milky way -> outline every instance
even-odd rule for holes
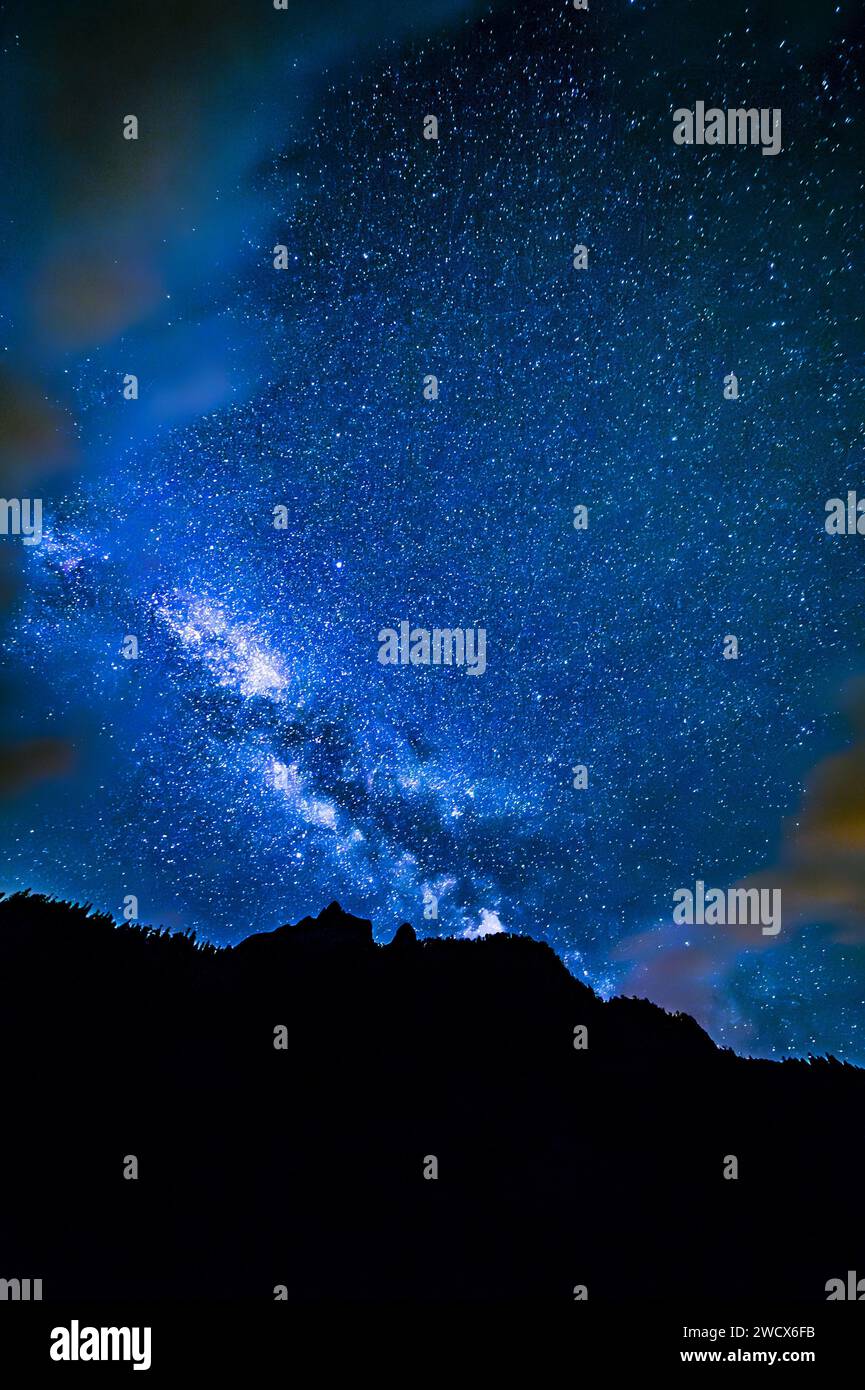
[[[671,894],[700,878],[724,887],[774,866],[809,769],[849,737],[838,708],[842,682],[865,667],[860,623],[862,538],[825,535],[824,501],[865,483],[862,466],[861,174],[853,128],[862,101],[843,7],[817,27],[804,5],[767,28],[742,4],[677,25],[667,5],[593,3],[585,15],[558,3],[462,14],[406,46],[371,26],[362,53],[327,76],[299,122],[292,39],[270,59],[267,112],[250,130],[239,168],[187,236],[191,261],[149,320],[99,348],[60,357],[86,461],[78,477],[46,491],[45,541],[22,555],[23,584],[6,636],[7,668],[22,697],[10,717],[19,733],[52,731],[76,742],[76,775],[35,789],[4,814],[4,885],[53,891],[115,912],[135,893],[141,916],[227,942],[339,902],[372,921],[383,940],[405,919],[421,933],[480,935],[503,928],[541,937],[601,993],[640,989],[640,970],[671,961],[664,1003],[692,1008],[718,1040],[761,1055],[827,1051],[864,1061],[861,946],[842,944],[822,915],[768,946],[713,955],[689,973]],[[754,148],[686,149],[672,143],[672,109],[704,98],[722,105],[782,107],[785,148],[770,160]],[[486,629],[487,671],[381,665],[377,633],[400,624]],[[122,401],[121,374],[138,370],[142,398]],[[273,92],[273,62],[286,64],[285,110]],[[723,660],[725,634],[739,637],[739,661]],[[422,139],[425,114],[438,115],[439,140]],[[216,121],[209,146],[215,166],[226,129]],[[740,399],[724,400],[723,379],[738,374]],[[574,765],[588,767],[588,789],[573,789]],[[575,245],[588,247],[588,269],[573,269]],[[288,247],[288,269],[274,269],[274,246]],[[572,526],[577,504],[589,509],[588,530]],[[125,636],[137,637],[138,659],[121,655]]]

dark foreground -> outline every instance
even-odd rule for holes
[[[224,952],[97,918],[65,905],[21,895],[0,903],[0,1045],[4,1062],[0,1279],[41,1279],[44,1300],[259,1299],[352,1301],[529,1299],[573,1303],[575,1287],[584,1285],[589,1300],[826,1300],[826,1281],[865,1271],[865,1210],[859,1196],[865,1164],[865,1072],[832,1061],[748,1061],[717,1048],[692,1020],[631,999],[604,1003],[569,975],[549,948],[526,938],[417,942],[406,927],[387,948],[373,944],[370,925],[330,907],[319,919],[254,937]],[[738,1158],[738,1180],[723,1178],[728,1155]],[[574,1029],[588,1028],[588,1048],[574,1049]],[[123,1177],[135,1155],[139,1177]]]

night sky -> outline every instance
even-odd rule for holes
[[[3,487],[45,500],[43,544],[0,539],[17,565],[3,627],[3,722],[9,739],[57,738],[75,751],[70,769],[29,779],[2,805],[0,887],[46,891],[120,914],[126,894],[138,896],[140,918],[227,943],[339,902],[387,939],[404,919],[424,934],[528,933],[550,942],[572,972],[606,995],[623,990],[692,1012],[718,1041],[757,1055],[826,1053],[865,1063],[865,768],[858,680],[865,668],[861,614],[864,537],[825,534],[825,501],[865,487],[863,462],[862,63],[854,5],[592,1],[586,14],[563,3],[305,6],[283,13],[258,5],[153,5],[139,18],[102,3],[11,16],[2,42],[11,216],[4,219],[3,349],[19,426]],[[672,926],[673,891],[701,879],[718,888],[751,881],[783,888],[782,933]],[[783,150],[674,146],[672,111],[696,104],[781,108]],[[487,670],[387,667],[377,661],[379,631],[407,619],[414,627],[485,627]],[[140,116],[139,141],[121,139],[126,112]],[[139,375],[139,400],[122,399],[126,372]],[[741,398],[724,400],[726,373],[737,373]],[[722,658],[726,634],[739,637],[739,660]],[[438,919],[424,919],[424,890],[438,897]],[[439,140],[422,138],[425,115],[438,116]],[[573,789],[574,765],[588,766],[588,790]],[[139,639],[138,660],[120,655],[127,633]],[[588,247],[588,270],[573,269],[575,244]],[[576,505],[589,507],[588,530],[572,526]],[[273,269],[275,245],[288,247],[288,269]],[[423,398],[426,375],[439,378],[439,399]]]

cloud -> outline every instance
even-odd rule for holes
[[[70,770],[73,760],[73,752],[71,746],[63,740],[48,738],[38,738],[0,747],[0,796],[11,796],[23,791],[30,785],[43,779],[60,775]]]
[[[50,403],[38,389],[24,378],[13,378],[4,370],[0,370],[0,496],[42,498],[40,481],[71,466],[75,457],[70,421],[60,408]],[[70,744],[52,737],[38,737],[0,745],[0,797],[14,796],[36,782],[67,772],[72,765],[73,751]],[[7,540],[0,550],[0,610],[11,604],[17,594],[22,549],[12,540]],[[13,696],[0,684],[0,711],[4,713]]]
[[[828,930],[828,940],[840,945],[865,945],[865,676],[850,684],[844,696],[855,737],[850,747],[821,761],[807,780],[801,809],[787,823],[778,863],[755,873],[735,887],[781,889],[782,929],[778,937],[766,937],[752,927],[676,927],[667,923],[627,938],[615,949],[614,958],[629,967],[619,986],[621,994],[647,996],[664,1008],[689,1012],[711,1032],[723,1030],[728,1041],[746,1035],[741,1023],[730,1016],[729,993],[724,987],[743,955],[785,948],[796,933],[818,925]]]
[[[469,926],[463,931],[462,936],[470,940],[479,939],[491,935],[503,933],[505,929],[496,913],[486,909],[481,909],[481,921],[477,927]]]
[[[849,748],[820,762],[808,780],[802,810],[787,830],[780,865],[769,875],[782,890],[786,928],[799,928],[818,921],[830,924],[835,942],[846,944],[865,944],[865,679],[859,678],[848,687],[844,695],[856,738]]]

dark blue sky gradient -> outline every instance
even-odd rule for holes
[[[824,502],[865,483],[862,465],[861,93],[846,7],[815,20],[811,6],[723,7],[612,4],[577,15],[562,3],[510,7],[361,8],[347,25],[271,14],[223,19],[229,43],[204,50],[169,104],[142,88],[140,141],[104,154],[100,123],[120,117],[96,97],[71,156],[85,187],[76,200],[51,191],[65,151],[46,138],[16,177],[34,215],[8,232],[18,271],[4,291],[9,346],[74,422],[75,469],[44,479],[46,542],[21,553],[20,586],[5,629],[6,724],[17,737],[51,732],[76,744],[75,773],[29,788],[2,812],[3,888],[38,888],[119,912],[125,893],[138,895],[142,920],[190,928],[223,943],[340,901],[388,938],[399,921],[448,935],[501,925],[548,939],[573,971],[606,993],[624,988],[694,1012],[718,1040],[763,1055],[830,1051],[864,1061],[861,945],[814,905],[776,940],[734,950],[693,937],[694,967],[671,920],[673,891],[700,878],[720,888],[777,867],[811,768],[850,741],[839,694],[862,669],[862,538],[825,536]],[[35,290],[84,245],[122,266],[132,266],[142,307],[92,335],[64,333]],[[772,159],[751,148],[689,149],[672,145],[672,109],[695,103],[782,108],[784,150]],[[420,627],[481,625],[487,630],[487,673],[381,667],[376,633],[405,619]],[[35,71],[48,39],[37,23],[5,56],[12,74]],[[26,82],[11,127],[25,130],[37,96]],[[121,400],[124,372],[140,375],[140,401]],[[424,886],[439,896],[439,920],[423,921]],[[123,634],[138,635],[140,660],[119,657]],[[441,121],[437,144],[420,138],[428,111]],[[570,768],[588,764],[589,791],[573,790]],[[725,634],[739,636],[739,662],[721,659]],[[722,399],[726,372],[738,373],[741,399]],[[589,506],[589,531],[572,529],[574,504]],[[439,401],[422,399],[424,374],[440,378]],[[589,246],[589,271],[571,267],[576,242]],[[290,269],[272,269],[274,244],[289,247]],[[272,527],[274,505],[288,507],[287,530]],[[274,764],[291,768],[289,788],[275,786]],[[103,153],[88,167],[87,138]]]

